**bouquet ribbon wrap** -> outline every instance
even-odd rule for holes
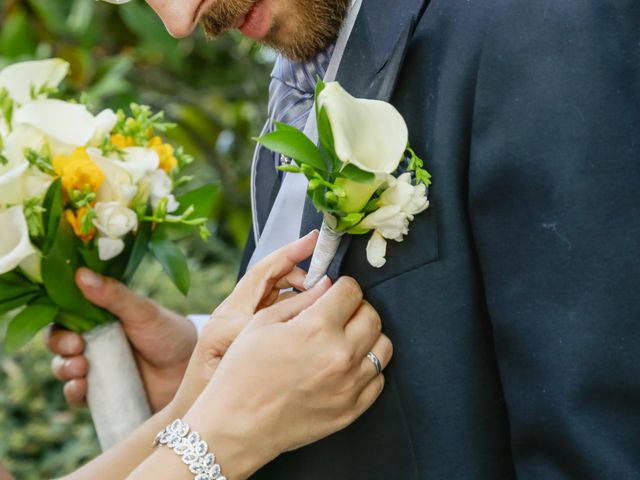
[[[84,354],[89,363],[87,400],[101,448],[105,451],[122,440],[151,416],[151,410],[141,378],[131,349],[120,322],[115,322],[96,328],[84,334],[86,346]]]

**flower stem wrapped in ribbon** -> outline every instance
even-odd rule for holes
[[[266,147],[291,159],[296,163],[279,167],[284,172],[305,175],[309,181],[307,194],[323,217],[320,237],[312,259],[306,283],[307,288],[315,285],[326,273],[344,234],[372,234],[367,247],[367,259],[372,266],[379,268],[385,264],[387,240],[403,241],[415,216],[428,208],[427,187],[431,183],[430,175],[423,167],[423,162],[408,145],[408,130],[402,115],[388,102],[351,97],[337,82],[325,83],[318,81],[315,109],[320,146],[316,145],[297,129],[278,122],[275,131],[256,139]],[[406,161],[405,172],[395,177],[403,161]]]
[[[41,329],[53,321],[87,336],[87,356],[90,360],[89,401],[94,414],[103,407],[107,411],[128,395],[118,394],[118,386],[130,391],[135,384],[142,402],[147,402],[128,345],[114,317],[86,300],[75,284],[75,271],[83,266],[125,282],[131,278],[147,252],[151,252],[180,291],[186,295],[189,288],[189,272],[186,259],[173,240],[195,229],[205,238],[208,234],[205,223],[216,199],[216,188],[208,185],[176,196],[175,189],[191,181],[181,172],[193,159],[165,141],[161,135],[175,125],[165,122],[162,113],[153,114],[147,106],[132,105],[130,114],[105,110],[94,116],[82,102],[61,99],[57,88],[69,72],[69,64],[59,58],[11,65],[0,71],[0,243],[0,315],[12,312],[5,339],[6,351],[12,352],[27,342]],[[102,435],[98,430],[103,447],[113,443],[124,431]],[[105,413],[100,420],[108,431],[114,424],[114,418]],[[137,405],[127,405],[121,409],[128,412]],[[98,358],[90,358],[92,351],[99,352]],[[143,404],[138,412],[149,412]],[[118,368],[108,362],[120,361]],[[136,425],[124,425],[128,430]]]

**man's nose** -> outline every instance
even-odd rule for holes
[[[147,2],[162,20],[167,30],[173,37],[180,38],[185,37],[192,33],[197,24],[196,18],[196,13],[201,3],[201,0],[147,0]]]

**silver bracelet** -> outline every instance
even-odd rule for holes
[[[165,445],[181,457],[182,462],[188,466],[190,472],[194,474],[194,480],[227,480],[221,473],[221,467],[216,462],[215,455],[209,449],[207,442],[201,439],[199,434],[195,431],[189,432],[190,428],[187,423],[180,419],[176,419],[168,426],[157,435],[153,443],[154,447],[158,445]]]

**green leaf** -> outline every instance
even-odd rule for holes
[[[347,164],[340,172],[340,176],[344,177],[350,180],[360,183],[372,183],[375,179],[375,174],[368,172],[364,171],[352,164]]]
[[[300,164],[305,164],[321,172],[326,172],[327,168],[325,160],[321,152],[315,144],[299,130],[284,129],[269,133],[257,139],[257,141],[267,148],[275,152],[291,158]]]
[[[58,307],[49,303],[44,302],[42,303],[34,303],[30,305],[12,319],[7,330],[5,340],[5,348],[10,353],[14,352],[29,341],[43,328],[54,321],[59,311]]]
[[[342,161],[337,156],[335,152],[335,147],[333,134],[329,119],[325,109],[323,108],[318,112],[317,117],[318,133],[321,147],[323,152],[328,156],[331,161],[331,170],[334,174],[339,171],[342,165]]]
[[[186,258],[182,252],[171,240],[159,238],[152,238],[150,245],[150,249],[154,256],[159,262],[171,280],[181,293],[186,296],[188,293],[190,285],[190,275]]]
[[[8,299],[0,302],[0,315],[21,307],[29,303],[42,296],[42,292],[31,292],[25,294]]]
[[[52,302],[63,310],[83,317],[89,321],[95,326],[111,321],[112,317],[108,312],[95,306],[86,299],[77,287],[75,281],[75,272],[82,264],[79,251],[80,243],[71,230],[67,222],[63,218],[58,228],[58,232],[50,251],[44,257],[42,263],[42,272],[45,288]]]
[[[43,222],[45,226],[45,238],[43,246],[43,254],[46,254],[50,249],[55,239],[62,215],[63,209],[63,203],[61,181],[62,180],[58,179],[51,184],[46,193],[43,203],[43,207],[45,211],[43,214]]]
[[[0,287],[0,303],[24,295],[32,293],[41,293],[41,290],[35,284],[27,285],[12,285],[2,284]]]
[[[142,222],[138,229],[129,259],[123,277],[123,281],[126,283],[130,281],[144,258],[149,248],[149,243],[151,236],[151,230],[152,226],[150,222]]]
[[[184,212],[189,206],[193,205],[194,209],[191,215],[193,217],[209,217],[211,214],[219,199],[219,189],[218,185],[210,184],[175,197],[180,204],[180,206],[174,215],[178,215]]]

